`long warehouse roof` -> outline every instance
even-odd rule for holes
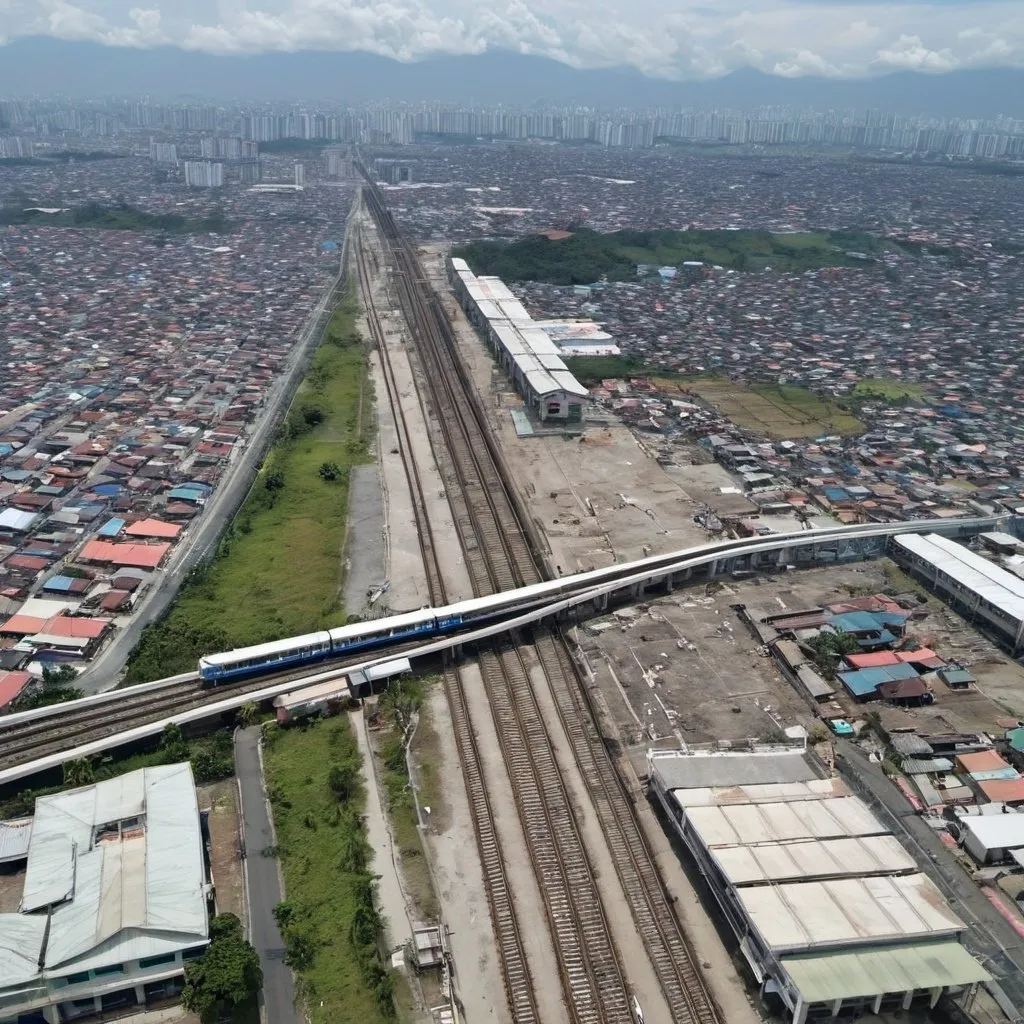
[[[907,534],[894,537],[895,543],[952,577],[960,584],[988,602],[1016,621],[1024,621],[1024,581],[958,543],[936,534],[918,535]]]

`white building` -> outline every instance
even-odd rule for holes
[[[825,778],[801,748],[756,748],[742,752],[652,751],[649,757],[651,786],[715,896],[764,998],[775,997],[796,1024],[813,1019],[932,1007],[942,995],[960,996],[990,977],[959,941],[965,927],[928,877],[865,804],[837,778]]]
[[[40,1019],[52,1024],[174,996],[180,991],[185,963],[203,954],[208,942],[208,883],[197,798],[189,763],[143,769],[115,779],[38,799],[31,826],[20,914],[0,914],[0,1024]]]
[[[1007,862],[1015,862],[1024,866],[1024,813],[1004,813],[1000,814],[969,815],[959,819],[963,830],[963,845],[979,865],[996,864]]]
[[[224,164],[219,162],[197,161],[184,161],[185,185],[192,187],[221,187],[224,183]]]

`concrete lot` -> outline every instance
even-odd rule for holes
[[[634,763],[639,767],[646,747],[764,736],[782,727],[813,724],[818,709],[823,715],[855,717],[878,711],[885,726],[932,732],[997,730],[996,719],[1007,716],[1006,705],[1021,706],[1024,689],[1024,671],[954,613],[933,600],[925,618],[912,623],[907,632],[946,658],[960,658],[979,678],[979,689],[960,693],[938,686],[931,706],[906,710],[886,706],[880,702],[856,703],[842,692],[820,709],[812,708],[783,677],[730,607],[741,603],[767,613],[807,609],[860,594],[894,590],[893,581],[903,582],[884,560],[776,576],[701,585],[593,620],[574,631],[593,671],[608,711],[625,742],[635,749]]]

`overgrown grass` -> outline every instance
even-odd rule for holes
[[[912,399],[916,400],[922,398],[924,391],[922,384],[888,377],[869,377],[858,382],[852,391],[856,397],[877,398],[889,400]]]
[[[354,325],[358,304],[348,296],[333,317],[281,429],[280,438],[266,458],[249,495],[226,534],[211,565],[190,576],[167,617],[145,631],[129,663],[126,682],[141,682],[191,670],[202,654],[342,624],[345,616],[341,603],[342,565],[350,467],[367,460],[373,409],[363,344]]]
[[[380,709],[388,731],[378,735],[376,746],[394,840],[397,846],[405,885],[423,920],[438,920],[439,907],[422,841],[415,802],[407,769],[405,746],[414,714],[420,715],[420,725],[415,729],[414,740],[428,724],[423,721],[425,696],[430,680],[416,678],[397,680],[380,698]],[[432,792],[436,782],[436,767],[432,764],[420,768],[420,801],[428,806],[435,802]]]
[[[311,1024],[375,1024],[389,1019],[386,1007],[391,1005],[391,974],[384,970],[379,948],[381,921],[364,903],[373,892],[373,881],[367,870],[371,853],[362,818],[365,802],[359,770],[358,746],[346,717],[315,721],[305,726],[281,730],[272,725],[266,729],[265,762],[267,784],[274,815],[278,852],[283,868],[287,896],[277,916],[285,938],[287,961],[297,970],[300,990]]]

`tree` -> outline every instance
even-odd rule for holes
[[[160,748],[167,762],[177,762],[187,760],[189,755],[188,745],[184,738],[178,725],[171,723],[166,726],[161,735]]]
[[[859,651],[859,645],[856,638],[852,633],[841,631],[822,631],[807,643],[814,653],[815,661],[828,679],[834,678],[839,661],[844,655]]]
[[[331,767],[328,777],[328,784],[336,799],[340,802],[344,802],[357,792],[359,784],[359,763],[358,758],[345,757]]]
[[[266,476],[264,484],[267,491],[273,492],[282,489],[285,485],[284,475],[279,471],[273,471]]]
[[[66,762],[62,766],[64,784],[73,787],[81,787],[90,785],[95,782],[95,769],[92,761],[88,756]]]
[[[324,480],[330,482],[338,480],[343,474],[343,470],[337,463],[331,462],[323,462],[319,468],[319,476]]]
[[[237,715],[238,723],[240,727],[245,728],[251,727],[257,723],[259,715],[259,710],[256,702],[245,702],[239,709]]]
[[[43,671],[43,680],[44,686],[62,686],[75,680],[78,674],[76,670],[70,665],[66,664],[53,667],[44,666]]]
[[[186,1009],[199,1015],[202,1024],[213,1024],[220,1019],[253,1002],[264,981],[257,951],[244,939],[240,920],[233,913],[214,916],[210,923],[210,944],[204,954],[186,967],[182,1002]]]

